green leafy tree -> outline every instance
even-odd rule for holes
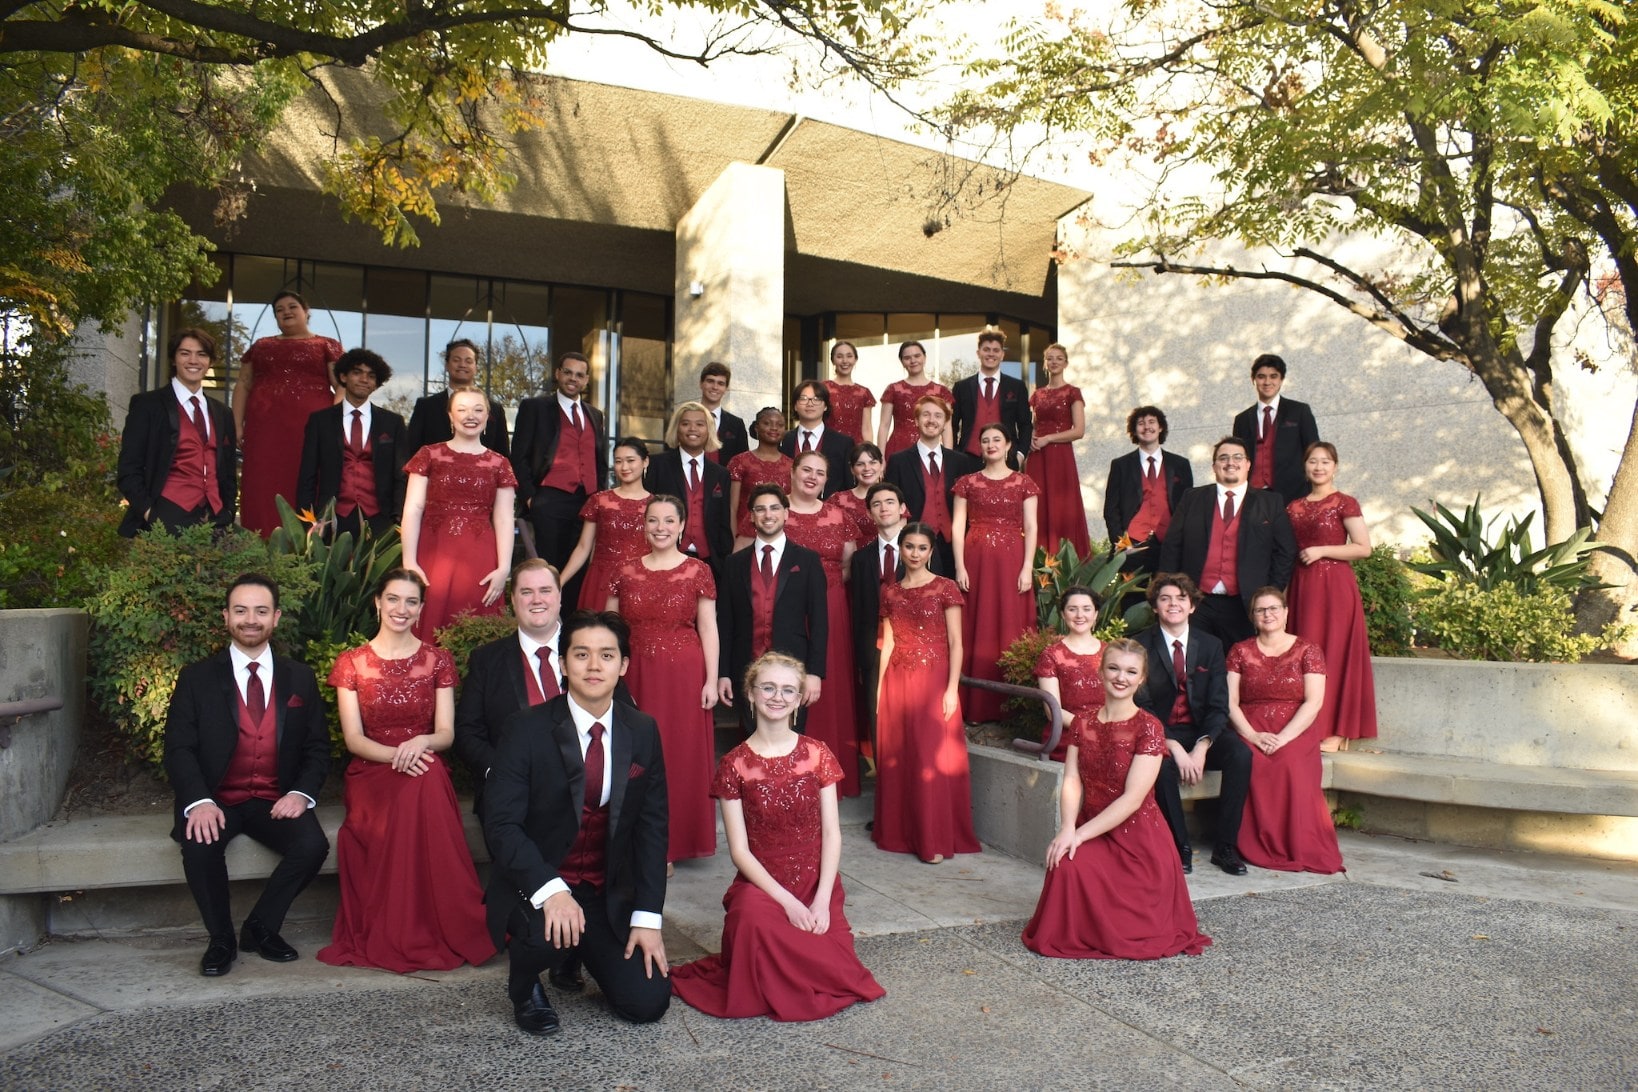
[[[1590,490],[1569,438],[1552,337],[1580,299],[1629,351],[1638,321],[1638,151],[1631,143],[1638,112],[1634,38],[1626,5],[1599,0],[1235,0],[1206,6],[1179,0],[1122,0],[1096,22],[1079,13],[1013,23],[1000,38],[1006,55],[972,64],[970,86],[949,104],[945,118],[956,128],[1083,134],[1095,155],[1146,164],[1157,186],[1119,247],[1117,265],[1216,280],[1271,279],[1315,294],[1434,359],[1456,362],[1478,379],[1522,441],[1534,470],[1549,541],[1560,542],[1594,521]],[[1583,595],[1583,623],[1596,628],[1638,603],[1638,437],[1633,431],[1607,495],[1593,571],[1613,589]],[[1363,234],[1388,241],[1378,265],[1358,261],[1346,242]],[[1260,259],[1240,264],[1207,256],[1222,242],[1247,247]]]

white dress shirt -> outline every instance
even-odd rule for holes
[[[229,653],[235,682],[240,699],[248,704],[248,688],[250,676],[248,665],[253,662],[258,665],[258,675],[262,681],[264,695],[270,709],[275,701],[273,679],[273,657],[270,647],[264,647],[258,657],[249,657],[236,645],[229,645]],[[187,817],[194,808],[205,802],[216,803],[212,798],[206,797],[188,804],[183,810],[183,816]],[[316,807],[316,800],[304,793],[293,789],[289,791],[305,798],[309,809]]]
[[[193,399],[197,398],[201,415],[205,423],[206,438],[209,440],[213,426],[209,407],[202,388],[198,391],[191,391],[179,379],[172,377],[171,386],[174,394],[177,398],[183,415],[192,420]]]

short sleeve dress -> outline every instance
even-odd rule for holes
[[[825,385],[830,397],[826,426],[852,438],[857,442],[872,439],[864,435],[863,420],[865,411],[877,405],[877,400],[869,388],[859,383],[841,384],[833,380],[826,380]]]
[[[315,336],[303,338],[265,337],[256,340],[241,358],[252,367],[252,381],[244,416],[239,514],[240,524],[266,538],[280,525],[275,498],[280,494],[294,507],[298,487],[303,431],[310,415],[335,403],[330,366],[344,353],[341,343],[329,337]]]
[[[1002,682],[999,658],[1018,637],[1038,622],[1033,582],[1023,593],[1017,590],[1018,575],[1026,564],[1024,534],[1024,501],[1040,495],[1040,488],[1030,476],[1015,472],[996,480],[979,473],[963,476],[954,483],[953,496],[965,500],[967,517],[963,559],[969,582],[963,634],[963,675]],[[1005,698],[992,691],[966,688],[962,697],[968,721],[1000,721]]]
[[[1373,671],[1362,598],[1351,562],[1326,558],[1309,565],[1295,564],[1287,591],[1289,606],[1289,631],[1321,646],[1328,668],[1326,700],[1314,726],[1320,737],[1373,738],[1378,734]],[[1315,502],[1302,497],[1286,505],[1299,551],[1312,546],[1341,545],[1347,541],[1344,519],[1363,516],[1357,499],[1337,491]]]
[[[942,398],[953,411],[954,401],[953,390],[936,382],[929,382],[920,386],[914,386],[904,380],[898,380],[888,386],[880,397],[883,404],[891,404],[892,427],[884,452],[884,458],[915,445],[918,437],[915,421],[915,404],[922,397],[932,395]]]
[[[426,498],[417,550],[417,560],[429,582],[416,634],[427,640],[461,613],[496,615],[502,613],[501,600],[484,607],[482,577],[496,568],[497,542],[493,525],[493,511],[496,494],[501,488],[517,488],[510,460],[490,450],[470,454],[453,450],[446,443],[423,446],[406,464],[404,473],[427,478]]]
[[[1038,510],[1039,543],[1050,554],[1055,554],[1064,540],[1069,541],[1079,557],[1086,558],[1091,552],[1087,518],[1082,497],[1080,476],[1072,441],[1050,443],[1028,455],[1025,470],[1041,488]],[[1058,387],[1045,386],[1036,388],[1030,399],[1037,437],[1068,431],[1073,425],[1073,406],[1085,400],[1077,386],[1066,384]]]
[[[1033,669],[1033,674],[1037,679],[1052,678],[1058,682],[1060,704],[1066,716],[1074,716],[1069,730],[1065,731],[1050,756],[1055,761],[1062,761],[1072,738],[1074,725],[1095,714],[1104,703],[1105,695],[1099,671],[1102,649],[1101,641],[1095,651],[1085,655],[1074,652],[1060,639],[1042,651]]]
[[[645,535],[645,513],[649,498],[626,499],[613,490],[604,490],[590,496],[579,512],[581,520],[596,523],[596,537],[591,556],[585,566],[578,602],[579,608],[600,611],[606,606],[612,580],[624,565],[643,556],[649,549]]]

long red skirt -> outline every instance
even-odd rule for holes
[[[1018,576],[1025,562],[1023,537],[1009,534],[997,545],[997,536],[980,533],[969,534],[964,554],[970,586],[963,615],[963,675],[1002,682],[1000,657],[1021,634],[1037,624],[1034,590],[1016,591]],[[992,691],[964,687],[961,692],[965,718],[972,722],[1001,721],[1004,697]]]
[[[982,852],[973,829],[969,759],[959,712],[947,718],[942,715],[941,703],[948,672],[947,661],[926,666],[902,664],[897,653],[886,668],[878,710],[877,745],[878,781],[874,804],[873,840],[885,851],[912,853],[926,861],[934,856]]]
[[[715,766],[714,713],[701,707],[701,689],[705,680],[704,654],[697,638],[676,648],[656,649],[634,632],[626,683],[637,706],[656,719],[664,755],[669,814],[668,862],[714,855],[717,842],[714,804],[709,794]]]
[[[860,795],[858,711],[856,706],[854,684],[855,665],[847,588],[840,580],[832,580],[827,583],[828,628],[826,673],[822,684],[820,700],[808,708],[804,724],[805,733],[826,746],[836,758],[843,772],[843,779],[838,785],[838,795],[852,797]]]
[[[1253,746],[1250,786],[1238,840],[1239,854],[1249,863],[1266,869],[1330,874],[1345,871],[1333,822],[1322,788],[1321,733],[1313,725],[1270,757]],[[1295,708],[1290,702],[1242,704],[1242,711],[1257,731],[1277,733],[1286,725]]]
[[[1327,558],[1310,565],[1296,565],[1288,587],[1289,631],[1320,646],[1326,665],[1326,692],[1323,706],[1309,732],[1317,732],[1320,739],[1333,735],[1351,739],[1374,738],[1378,733],[1373,671],[1361,595],[1351,564]]]
[[[438,521],[423,519],[418,556],[428,584],[422,611],[414,633],[423,640],[433,643],[435,632],[465,612],[481,615],[501,615],[504,596],[488,606],[483,606],[484,588],[479,581],[496,567],[496,543],[493,526],[486,522],[479,531],[452,533],[440,527]]]
[[[1037,504],[1038,543],[1051,555],[1056,553],[1061,542],[1067,538],[1080,558],[1086,558],[1092,552],[1079,475],[1072,443],[1054,443],[1028,455],[1025,470],[1042,489]]]

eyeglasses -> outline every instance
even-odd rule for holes
[[[1247,456],[1243,454],[1221,454],[1214,459],[1214,462],[1221,464],[1236,464],[1248,461]]]
[[[768,683],[755,686],[756,692],[768,700],[777,697],[782,698],[788,701],[795,700],[799,693],[798,688],[793,686],[778,686]]]
[[[804,395],[794,400],[799,404],[806,403],[819,403],[825,401],[821,397],[810,395]]]
[[[1253,613],[1257,615],[1266,615],[1277,614],[1287,609],[1283,606],[1279,605],[1273,605],[1269,606],[1262,606],[1253,608]]]

